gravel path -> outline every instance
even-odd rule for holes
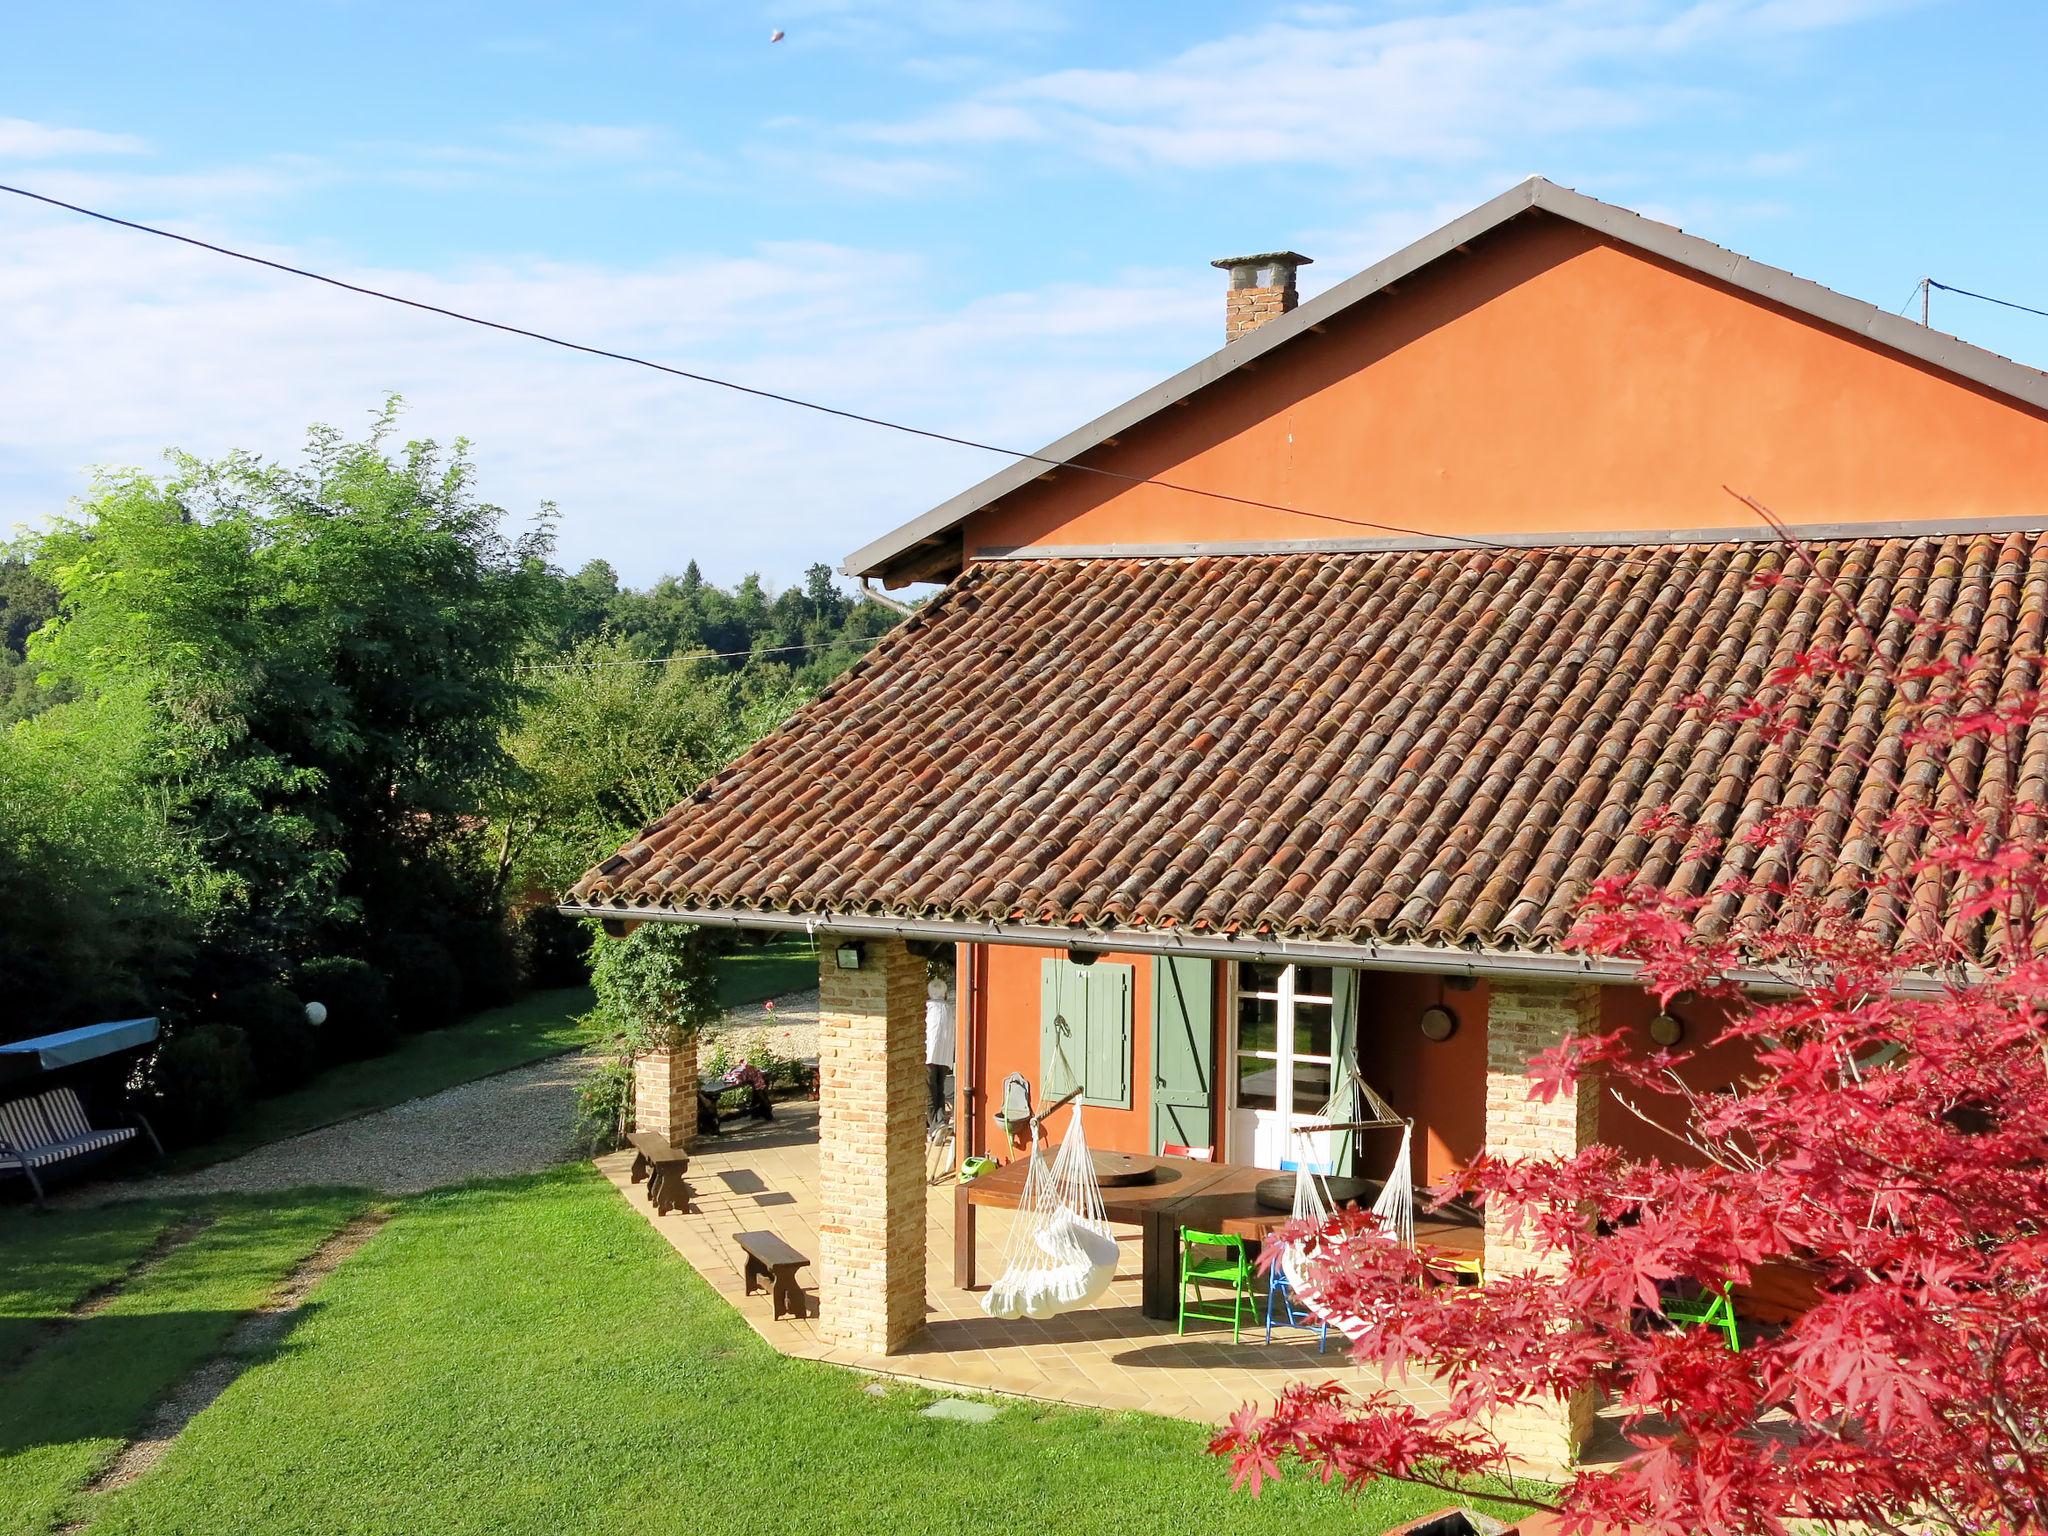
[[[272,1191],[317,1184],[360,1186],[391,1194],[409,1194],[469,1179],[535,1171],[570,1158],[576,1085],[584,1070],[584,1057],[571,1053],[455,1087],[346,1122],[265,1145],[239,1157],[190,1173],[152,1180],[138,1186],[95,1185],[76,1191],[83,1203],[138,1194],[161,1197],[220,1192]]]
[[[723,1043],[729,1055],[742,1058],[758,1043],[766,1043],[779,1057],[815,1061],[819,1055],[818,1036],[819,993],[813,989],[730,1011],[710,1033],[711,1039],[700,1045],[700,1062],[706,1059],[713,1040]]]
[[[571,1159],[576,1087],[588,1058],[576,1052],[454,1087],[343,1123],[276,1142],[196,1172],[144,1182],[97,1181],[59,1195],[53,1203],[88,1206],[142,1194],[153,1197],[222,1192],[274,1191],[316,1184],[360,1186],[397,1196],[469,1180],[536,1171]],[[780,1055],[815,1059],[817,1052],[817,992],[810,991],[735,1010],[712,1032],[733,1055],[742,1055],[762,1038]]]

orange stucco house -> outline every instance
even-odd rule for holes
[[[822,1328],[880,1353],[902,1346],[924,1322],[922,1004],[930,959],[952,962],[960,999],[957,1051],[964,1150],[1008,1152],[992,1116],[1008,1073],[1055,1088],[1054,1029],[1084,1089],[1094,1146],[1149,1152],[1173,1143],[1273,1167],[1345,1058],[1416,1126],[1414,1178],[1431,1181],[1486,1148],[1511,1155],[1657,1137],[1591,1088],[1544,1107],[1527,1103],[1520,1071],[1532,1051],[1599,1018],[1647,1033],[1654,1007],[1623,965],[1574,955],[1564,943],[1589,886],[1624,871],[1706,899],[1699,920],[1757,940],[1826,911],[1902,935],[1949,922],[1948,892],[1883,831],[1919,752],[1878,709],[1829,700],[1830,725],[1793,750],[1703,720],[1684,699],[1749,686],[1779,657],[1904,603],[1953,624],[1953,644],[2008,666],[2035,666],[2048,614],[2048,376],[1581,194],[1534,178],[1302,305],[1290,252],[1231,262],[1223,349],[849,556],[849,575],[946,586],[813,703],[583,879],[564,908],[620,921],[669,919],[831,936],[823,947]],[[1760,588],[1785,548],[1742,496],[1796,529],[1829,580]],[[2048,782],[2048,729],[1977,770]],[[1819,808],[1803,829],[1757,848],[1733,836],[1787,803]],[[1644,819],[1664,806],[1726,838],[1711,854]],[[1530,1261],[1511,1236],[1486,1230],[1488,1272]],[[1362,1138],[1360,1172],[1378,1172],[1395,1142]],[[1711,1041],[1716,1019],[1680,1006],[1678,1028]],[[648,1089],[641,1114],[667,1125],[671,1104]]]

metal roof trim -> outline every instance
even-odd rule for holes
[[[1205,541],[1153,544],[1041,545],[981,550],[977,559],[1014,561],[1035,560],[1179,558],[1225,555],[1276,555],[1419,552],[1674,548],[1683,546],[1778,541],[1786,537],[1809,542],[1867,541],[2048,531],[2048,510],[2039,515],[1791,525],[1782,529],[1761,525],[1698,529],[1566,530],[1531,534],[1425,535],[1291,540]]]
[[[630,921],[686,922],[702,926],[1042,947],[1054,947],[1246,961],[1331,963],[1359,969],[1460,976],[1628,984],[1638,980],[1641,968],[1632,962],[1575,954],[1468,949],[1404,944],[1354,944],[1167,930],[1089,929],[1025,923],[742,908],[678,909],[663,907],[613,907],[562,902],[557,908],[566,916]],[[1790,977],[1760,968],[1732,971],[1727,979],[1753,991],[1796,992],[1799,984]],[[1900,991],[1912,995],[1937,995],[1944,985],[1938,977],[1917,975],[1903,980]]]

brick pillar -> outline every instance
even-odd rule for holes
[[[898,940],[866,940],[859,970],[840,969],[834,943],[825,942],[820,954],[820,1334],[831,1345],[877,1355],[898,1351],[924,1327],[926,1306],[926,1189],[924,1181],[925,1088],[923,1022],[927,967]]]
[[[697,1123],[698,1045],[694,1038],[672,1049],[644,1051],[634,1059],[634,1128],[661,1135],[678,1149],[687,1149],[694,1139]]]
[[[1485,1147],[1490,1156],[1509,1158],[1570,1155],[1597,1141],[1600,1088],[1597,1078],[1582,1078],[1574,1090],[1546,1103],[1531,1100],[1526,1070],[1531,1057],[1572,1034],[1592,1031],[1599,1019],[1599,988],[1591,983],[1517,981],[1494,984],[1488,1010]],[[1564,1403],[1532,1405],[1497,1418],[1493,1427],[1512,1454],[1532,1471],[1554,1471],[1570,1465],[1591,1431],[1595,1406],[1589,1392]],[[1555,1267],[1560,1260],[1539,1251],[1527,1228],[1510,1237],[1503,1219],[1490,1209],[1486,1213],[1485,1266],[1488,1278]]]

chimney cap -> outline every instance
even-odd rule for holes
[[[1297,267],[1312,264],[1312,259],[1294,251],[1276,251],[1219,259],[1211,262],[1212,267],[1224,270],[1245,266],[1284,265]]]

